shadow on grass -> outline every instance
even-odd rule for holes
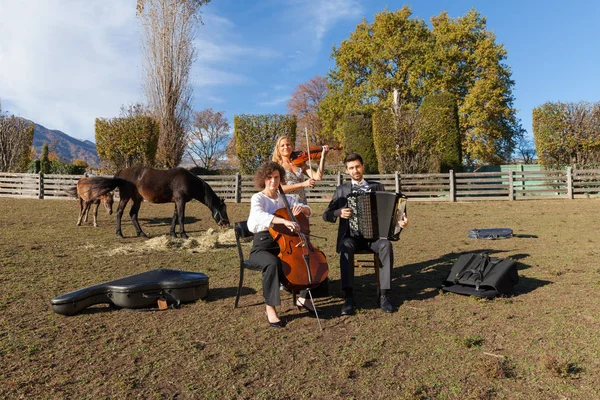
[[[172,217],[166,218],[160,218],[154,217],[156,218],[138,218],[139,221],[144,223],[149,226],[164,225],[170,225],[172,221]],[[200,221],[201,220],[195,217],[186,216],[184,219],[184,223],[185,225],[195,223]],[[177,228],[179,224],[177,222]]]
[[[438,295],[443,281],[447,278],[452,267],[460,255],[465,254],[452,252],[435,259],[412,264],[395,266],[392,272],[392,290],[389,296],[391,302],[396,308],[408,300],[422,300],[432,298]],[[359,308],[377,308],[375,273],[355,276],[354,287],[355,297],[359,303]],[[514,289],[514,296],[527,293],[553,282],[538,279],[519,276],[519,281]],[[532,267],[520,261],[529,257],[529,254],[517,253],[504,257],[517,261],[517,270],[521,271]],[[492,256],[497,253],[506,253],[503,251],[484,248],[468,252],[472,253],[482,253]],[[336,288],[340,286],[340,280],[331,282],[332,286]],[[341,290],[334,291],[339,297],[343,297]]]

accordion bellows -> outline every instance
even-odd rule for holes
[[[381,238],[385,238],[392,241],[399,240],[400,229],[397,229],[397,224],[405,211],[406,199],[403,195],[395,193],[376,191],[371,192],[358,192],[349,194],[347,198],[348,202],[348,207],[352,209],[352,215],[349,219],[349,229],[350,237],[374,240]]]

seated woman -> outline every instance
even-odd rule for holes
[[[329,151],[329,146],[325,145],[321,154],[319,166],[317,172],[311,169],[304,163],[300,166],[294,165],[291,159],[293,148],[291,140],[287,137],[283,136],[278,139],[275,146],[272,158],[273,161],[281,165],[285,170],[285,180],[286,184],[282,186],[286,194],[292,194],[300,203],[307,204],[306,195],[304,189],[306,187],[315,187],[315,181],[321,180],[323,176],[324,163],[326,155]],[[306,175],[309,179],[305,180]]]
[[[297,223],[275,216],[274,213],[285,206],[282,196],[278,192],[279,185],[285,182],[283,167],[274,162],[268,161],[260,166],[254,176],[254,183],[257,188],[262,190],[252,196],[250,214],[247,221],[248,229],[255,234],[249,260],[250,262],[263,268],[262,283],[268,321],[271,327],[281,328],[285,326],[285,322],[278,317],[275,307],[280,305],[280,279],[282,265],[278,256],[280,251],[279,246],[273,239],[269,231],[270,227],[278,224],[286,226],[291,231],[298,231],[299,227]],[[291,196],[286,196],[290,205],[292,213],[296,216],[303,212],[307,217],[311,214],[311,210],[307,205],[300,203]],[[306,298],[306,291],[301,291],[296,305],[314,314],[314,308],[310,300]]]

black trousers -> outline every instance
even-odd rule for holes
[[[249,260],[251,263],[262,267],[262,280],[263,294],[267,305],[272,306],[278,306],[281,304],[280,295],[280,285],[282,273],[282,267],[280,258],[278,257],[280,250],[278,244],[274,242],[271,235],[267,230],[254,235],[253,244],[250,254]],[[299,293],[299,297],[306,298],[306,291],[304,290]]]
[[[386,239],[380,239],[373,241],[359,240],[349,237],[345,237],[342,241],[340,256],[340,265],[341,271],[342,289],[349,289],[353,288],[354,276],[354,266],[355,252],[357,251],[370,249],[378,255],[381,262],[380,279],[380,288],[382,291],[391,289],[391,274],[393,263],[393,250],[392,243]]]

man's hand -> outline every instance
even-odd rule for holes
[[[403,213],[402,220],[399,221],[399,226],[403,229],[407,227],[408,225],[408,220],[405,213]]]
[[[340,218],[347,219],[351,217],[352,215],[352,209],[348,207],[344,207],[346,208],[341,208],[337,210],[337,213]]]

